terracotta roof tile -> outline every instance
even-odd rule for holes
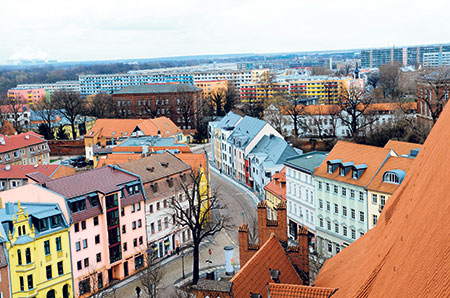
[[[302,281],[289,260],[282,246],[273,233],[268,240],[264,244],[240,270],[230,281],[234,283],[232,287],[234,297],[249,297],[251,292],[259,294],[263,297],[267,297],[267,283],[272,281],[270,274],[269,269],[275,269],[280,271],[279,279],[281,283],[297,284],[301,284]]]
[[[339,141],[333,148],[318,168],[316,168],[315,175],[321,177],[343,182],[364,187],[366,187],[369,183],[388,156],[390,151],[389,149],[381,148],[373,146],[363,145],[342,141]],[[327,161],[336,160],[341,159],[342,163],[351,162],[355,165],[366,164],[367,168],[361,176],[357,179],[353,179],[352,176],[351,171],[343,177],[339,175],[339,169],[337,169],[331,174],[328,173],[327,165]]]
[[[278,197],[278,198],[286,200],[286,167],[284,167],[280,172],[273,175],[271,181],[263,188],[267,191]]]
[[[207,165],[207,160],[205,154],[201,153],[179,153],[174,155],[176,156],[184,162],[191,166],[194,171],[198,171],[199,167],[205,168]]]
[[[38,172],[47,176],[51,177],[59,167],[65,167],[61,165],[9,165],[9,171],[5,165],[0,165],[0,179],[9,179],[18,178],[25,179],[27,174]],[[75,171],[72,172],[75,173]]]
[[[0,130],[0,134],[9,135],[15,135],[17,132],[13,127],[9,121],[7,120],[5,120]]]
[[[33,145],[35,145],[48,142],[40,135],[34,133],[26,132],[27,133],[23,133],[16,135],[8,136],[4,135],[0,135],[0,137],[4,137],[5,144],[0,144],[0,153],[7,152],[21,148]]]
[[[450,175],[450,157],[448,153],[450,145],[450,106],[447,105],[428,137],[419,155],[415,160],[404,181],[387,202],[375,227],[325,263],[315,282],[316,286],[340,288],[332,297],[450,297],[450,292],[450,222],[450,201],[448,197],[450,185],[446,180]]]
[[[269,283],[270,298],[327,298],[332,296],[337,290],[336,288],[326,288],[306,286],[301,285],[285,284]]]
[[[403,170],[407,174],[410,168],[414,161],[414,159],[403,157],[390,156],[386,162],[381,168],[374,178],[367,187],[368,190],[371,190],[385,193],[390,194],[394,193],[395,191],[400,185],[391,183],[383,182],[383,176],[385,172],[398,169]]]
[[[410,151],[414,149],[421,149],[424,145],[412,143],[399,141],[393,140],[389,140],[384,147],[385,148],[394,150],[397,155],[406,155],[410,154]]]
[[[120,153],[116,153],[114,154],[109,154],[104,158],[100,158],[96,168],[99,168],[108,165],[115,165],[127,162],[141,158],[141,154],[130,154]]]

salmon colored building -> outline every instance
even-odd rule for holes
[[[37,173],[28,175],[44,188],[50,190],[54,197],[58,195],[60,206],[64,206],[70,218],[70,235],[75,298],[88,296],[116,280],[120,280],[140,270],[145,264],[146,240],[145,218],[143,189],[141,181],[137,176],[112,166],[108,166],[73,175],[51,180],[44,175]],[[39,188],[35,184],[25,186]]]
[[[44,98],[44,100],[47,96],[46,92],[44,88],[37,88],[35,89],[9,89],[8,92],[8,98],[11,100],[21,100],[25,103],[32,104],[37,103],[40,99]]]

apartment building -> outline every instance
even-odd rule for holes
[[[396,62],[404,66],[410,65],[415,66],[425,64],[425,59],[429,63],[429,59],[433,60],[434,53],[444,53],[450,51],[450,44],[437,44],[433,45],[427,45],[403,47],[382,48],[374,49],[366,49],[361,51],[361,64],[362,68],[377,68],[384,64]],[[426,55],[432,52],[431,57]]]
[[[192,74],[176,73],[129,73],[125,74],[99,74],[79,75],[79,82],[80,94],[83,96],[91,95],[101,93],[107,93],[111,94],[130,86],[135,86],[156,83],[180,83],[193,84],[194,82]]]
[[[28,297],[43,297],[54,298],[59,297],[66,298],[73,297],[71,261],[69,234],[69,225],[57,203],[30,203],[10,202],[5,199],[5,208],[0,209],[0,224],[1,241],[6,251],[9,272],[11,298]]]
[[[48,164],[50,160],[49,157],[50,150],[47,141],[42,136],[32,132],[20,133],[22,134],[8,136],[4,135],[0,135],[0,165],[21,165]]]
[[[290,239],[295,240],[298,236],[297,234],[300,227],[308,227],[309,242],[316,233],[316,213],[315,178],[314,174],[315,170],[323,161],[328,156],[326,152],[315,151],[291,158],[287,159],[285,163],[286,169],[286,200],[288,224],[288,234]]]
[[[273,134],[268,135],[264,135],[254,147],[247,155],[245,161],[245,169],[246,181],[248,180],[247,185],[253,189],[262,196],[264,192],[264,186],[267,185],[275,174],[283,169],[285,160],[299,155],[303,152],[299,149],[295,149],[288,144],[283,138],[278,137]]]
[[[51,83],[47,83],[25,84],[20,84],[15,87],[16,88],[11,89],[12,92],[17,92],[13,90],[27,90],[44,89],[46,92],[46,97],[49,98],[53,92],[58,91],[63,91],[80,92],[80,83],[77,81],[57,81],[59,82]],[[27,92],[29,91],[24,91]]]
[[[13,88],[15,89],[10,89],[7,91],[8,99],[11,101],[21,101],[22,103],[26,103],[31,105],[38,102],[42,99],[48,98],[47,97],[46,91],[44,88],[24,89],[17,89]]]
[[[177,126],[183,129],[194,129],[196,125],[197,110],[200,108],[199,103],[202,97],[202,89],[188,84],[181,84],[175,83],[173,84],[157,84],[134,86],[127,87],[115,92],[113,96],[114,103],[117,115],[121,118],[143,118],[147,117],[151,118],[164,116],[171,119]]]
[[[88,296],[106,286],[115,280],[120,280],[135,273],[144,267],[147,238],[145,224],[144,197],[142,184],[139,177],[113,166],[109,166],[55,179],[51,179],[39,173],[28,174],[28,177],[40,185],[29,184],[11,191],[17,191],[21,190],[26,191],[30,194],[27,200],[45,200],[49,202],[58,202],[69,218],[73,276],[75,297]]]
[[[437,53],[424,53],[423,58],[423,64],[424,68],[436,68],[446,66],[450,66],[450,52],[439,52]]]
[[[121,169],[138,176],[142,179],[145,195],[145,209],[147,240],[148,247],[156,257],[164,257],[172,254],[181,247],[186,245],[191,241],[192,237],[187,227],[181,227],[175,224],[171,215],[170,202],[173,200],[185,201],[188,209],[185,192],[183,186],[190,188],[190,174],[193,168],[169,152],[165,152],[160,154],[153,154],[150,156],[118,165]]]
[[[315,177],[316,234],[317,248],[327,255],[333,255],[367,232],[369,225],[368,207],[369,203],[366,188],[376,174],[392,153],[390,149],[339,141],[314,173]]]
[[[214,80],[212,81],[196,81],[195,80],[194,85],[202,89],[203,98],[208,99],[213,95],[215,94],[219,94],[223,96],[224,96],[228,88],[228,81],[226,80]]]
[[[250,187],[254,187],[250,179],[249,172],[249,161],[247,156],[259,141],[265,136],[272,135],[276,137],[283,138],[271,125],[264,121],[248,116],[244,116],[242,120],[236,125],[226,142],[226,147],[231,149],[232,153],[231,176],[235,179],[242,183],[244,183]],[[262,191],[263,184],[261,188]]]
[[[242,120],[242,117],[232,112],[230,112],[219,121],[209,122],[208,127],[209,137],[211,141],[212,151],[212,160],[216,167],[217,168],[227,173],[227,175],[231,175],[231,169],[232,157],[231,146],[227,146],[226,141],[236,125]]]

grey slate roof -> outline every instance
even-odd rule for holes
[[[236,145],[234,146],[241,148],[245,148],[248,144],[262,129],[262,128],[268,123],[264,121],[253,117],[246,116],[237,124],[232,133],[228,138],[228,142]]]
[[[230,111],[230,112],[219,121],[218,124],[219,127],[234,127],[238,121],[242,118],[241,116],[234,113]]]
[[[275,165],[278,164],[282,164],[289,158],[297,156],[298,154],[284,139],[271,135],[268,136],[266,135],[258,142],[249,154],[261,155],[259,156],[264,157],[266,162],[271,162]]]
[[[201,88],[188,84],[152,84],[148,85],[129,86],[115,92],[114,94],[133,94],[154,93],[167,93],[190,92],[197,92],[202,90]]]
[[[299,157],[289,158],[285,163],[285,165],[310,173],[314,173],[315,168],[319,166],[321,164],[328,154],[328,152],[324,152],[314,151],[298,156]]]

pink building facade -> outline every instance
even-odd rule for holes
[[[144,197],[140,178],[117,168],[108,166],[89,171],[52,180],[48,180],[43,177],[31,177],[43,187],[64,197],[60,204],[64,204],[71,221],[70,235],[72,258],[72,268],[74,283],[74,297],[86,297],[106,286],[115,280],[120,280],[135,273],[145,266],[147,243],[145,225]]]
[[[44,88],[38,88],[34,89],[9,89],[8,92],[8,98],[13,99],[19,100],[20,99],[29,104],[33,104],[38,102],[41,98],[46,98],[46,92]]]

